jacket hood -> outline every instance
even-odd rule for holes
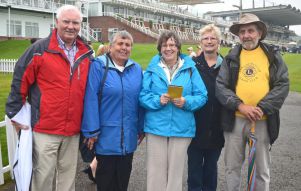
[[[107,54],[100,56],[94,59],[100,61],[106,65],[106,59],[107,61],[106,57],[108,57],[109,64],[109,68],[112,68],[117,69],[116,67],[112,62],[112,60],[110,56],[108,55],[110,54]],[[136,63],[132,60],[130,59],[129,58],[126,62],[125,67],[126,68]]]

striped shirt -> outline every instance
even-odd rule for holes
[[[74,61],[75,57],[77,50],[78,52],[78,49],[76,45],[76,41],[74,41],[70,49],[69,50],[66,46],[66,43],[62,40],[58,34],[57,33],[58,44],[59,42],[59,47],[63,49],[65,54],[67,57],[71,65],[72,68],[74,64]]]

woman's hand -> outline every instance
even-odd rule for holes
[[[162,105],[166,105],[170,100],[170,96],[167,94],[162,94],[160,98],[160,104]]]
[[[85,138],[83,142],[83,143],[88,145],[87,146],[91,151],[93,148],[94,144],[97,140],[97,137],[92,137],[90,138]]]
[[[171,100],[174,105],[179,108],[182,108],[184,106],[185,102],[185,98],[183,97],[179,98],[175,98]]]

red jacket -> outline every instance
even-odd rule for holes
[[[87,78],[90,62],[90,56],[92,52],[91,48],[87,45],[78,37],[76,40],[76,45],[78,49],[74,61],[74,68],[71,70],[69,62],[64,52],[59,46],[57,38],[56,28],[49,37],[40,40],[30,47],[21,57],[16,64],[10,93],[6,105],[6,113],[11,118],[19,112],[27,98],[31,105],[31,124],[34,131],[42,133],[70,136],[77,134],[80,130],[83,107],[84,96]]]

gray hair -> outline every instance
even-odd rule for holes
[[[74,11],[79,13],[80,17],[80,21],[82,22],[83,18],[83,14],[81,12],[76,6],[72,5],[65,5],[61,6],[61,7],[57,9],[56,14],[56,19],[59,19],[60,18],[62,13],[66,11]]]
[[[220,43],[221,39],[221,33],[220,29],[213,24],[210,24],[206,25],[202,28],[200,29],[199,33],[201,37],[206,33],[207,33],[211,32],[215,34],[219,43]]]
[[[133,43],[133,38],[131,34],[128,32],[124,30],[120,31],[119,31],[113,34],[110,40],[109,44],[111,45],[115,43],[118,37],[122,39],[129,39],[131,41],[131,45],[133,45],[134,41]]]

